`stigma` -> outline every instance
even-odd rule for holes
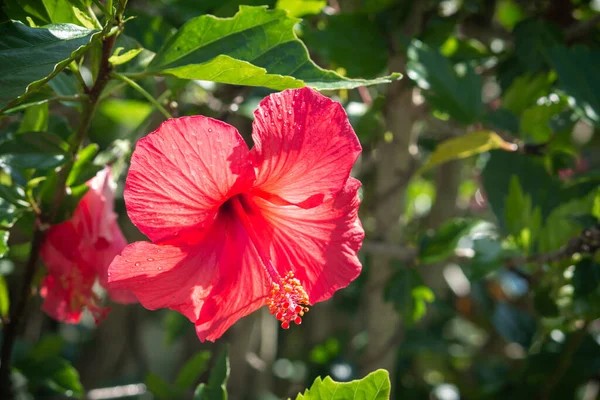
[[[293,272],[289,272],[286,276],[280,279],[278,283],[273,282],[269,295],[266,302],[270,312],[273,315],[280,321],[282,329],[288,329],[293,321],[297,325],[301,324],[304,313],[309,312],[308,303],[308,297],[299,280],[295,278]]]

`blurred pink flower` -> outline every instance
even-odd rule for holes
[[[70,220],[51,227],[47,234],[41,249],[41,256],[48,270],[48,275],[44,278],[40,292],[44,300],[42,309],[53,318],[66,323],[79,323],[83,309],[87,308],[98,322],[105,317],[108,309],[100,306],[99,299],[92,289],[97,277],[102,286],[108,289],[109,296],[115,301],[122,303],[129,303],[137,301],[131,292],[117,290],[110,290],[107,285],[108,267],[113,259],[127,244],[125,239],[117,223],[117,217],[113,210],[114,202],[114,183],[111,176],[110,169],[106,167],[87,183],[90,188],[79,203]]]

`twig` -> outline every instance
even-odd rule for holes
[[[115,72],[110,75],[124,82],[127,84],[143,96],[154,105],[154,107],[158,110],[168,119],[173,118],[169,112],[151,95],[138,84],[134,81],[123,75]]]

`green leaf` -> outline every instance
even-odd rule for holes
[[[421,238],[419,246],[419,259],[424,263],[432,263],[441,261],[453,255],[459,240],[470,232],[473,227],[479,223],[479,220],[456,218],[448,221],[436,230],[432,230]]]
[[[124,49],[120,48],[116,48],[115,52],[109,59],[110,63],[115,66],[127,63],[137,56],[140,53],[144,50],[143,48],[133,49],[129,50],[122,54],[119,53]]]
[[[20,211],[17,206],[16,206],[2,197],[0,197],[0,225],[4,228],[11,227],[13,225],[20,215]]]
[[[234,17],[221,19],[210,15],[201,16],[188,21],[162,48],[147,68],[150,74],[168,74],[187,79],[199,79],[232,84],[254,86],[262,86],[278,90],[308,86],[318,89],[329,89],[352,88],[360,86],[389,82],[393,79],[400,78],[399,73],[386,77],[370,80],[344,78],[334,72],[321,69],[310,60],[306,47],[296,36],[293,27],[300,20],[287,16],[284,10],[268,10],[264,7],[254,7],[240,6],[240,10]]]
[[[389,400],[391,388],[388,371],[380,369],[367,375],[363,379],[340,383],[334,381],[328,376],[323,379],[319,377],[313,382],[312,386],[303,393],[297,395],[296,400]]]
[[[540,207],[532,206],[531,197],[523,192],[517,176],[513,175],[510,182],[508,194],[505,203],[505,221],[509,232],[513,237],[517,245],[526,251],[529,251],[538,238],[540,232],[542,221]]]
[[[176,390],[167,382],[159,376],[153,373],[149,373],[145,379],[145,383],[147,387],[149,392],[156,398],[160,400],[169,400],[173,398],[174,393]]]
[[[211,371],[208,384],[201,383],[196,389],[194,395],[194,400],[227,400],[227,395],[226,386],[230,371],[230,367],[227,347],[220,354],[213,369]]]
[[[97,144],[93,143],[78,151],[75,161],[69,175],[66,183],[68,187],[84,184],[90,179],[94,177],[103,167],[93,163],[94,157],[97,153],[99,148]]]
[[[559,83],[566,93],[574,99],[577,107],[580,112],[597,125],[600,125],[600,82],[597,76],[596,66],[600,64],[600,51],[583,47],[576,47],[568,49],[563,46],[555,47],[550,50],[550,58],[553,66],[558,74]]]
[[[407,75],[422,88],[429,103],[435,108],[450,115],[456,121],[466,124],[470,124],[481,118],[484,112],[483,102],[481,97],[482,85],[481,79],[469,64],[461,64],[453,65],[448,58],[444,57],[441,53],[418,40],[413,40],[408,50]]]
[[[53,358],[42,361],[36,361],[29,359],[25,361],[16,363],[16,367],[26,376],[29,382],[35,386],[42,386],[56,393],[73,397],[82,397],[84,392],[77,370],[67,361],[61,358]]]
[[[500,136],[493,132],[489,131],[478,131],[476,132],[468,133],[462,136],[445,140],[437,146],[425,164],[420,170],[421,173],[436,166],[452,160],[465,158],[495,149],[502,149],[508,151],[513,151],[517,149],[514,144],[504,141]]]
[[[326,17],[327,25],[322,29],[310,29],[307,25],[303,30],[303,40],[311,50],[317,54],[330,65],[337,68],[343,68],[349,76],[373,77],[385,70],[388,64],[388,52],[386,40],[381,31],[381,26],[366,14],[339,14]]]
[[[550,123],[553,118],[566,108],[565,102],[559,101],[546,104],[542,104],[536,105],[525,110],[522,114],[520,125],[520,129],[528,142],[541,143],[549,141],[553,133]]]
[[[277,0],[275,8],[280,9],[286,10],[291,17],[301,17],[305,15],[318,14],[326,7],[327,3],[325,0]]]
[[[47,101],[46,103],[35,105],[26,109],[24,117],[22,122],[17,132],[17,133],[30,132],[40,132],[47,131],[48,127],[49,115],[49,109]]]
[[[600,288],[600,264],[596,263],[592,258],[587,257],[580,260],[575,266],[575,270],[573,276],[573,280],[574,296],[577,298],[585,298],[596,291]]]
[[[0,230],[0,258],[4,257],[8,251],[9,249],[8,244],[9,232],[5,230]]]
[[[10,307],[10,301],[8,287],[7,283],[4,276],[0,275],[0,315],[3,319],[8,316]]]
[[[18,14],[15,14],[16,8],[20,8],[24,12],[38,25],[45,25],[55,23],[60,23],[83,24],[77,12],[82,13],[82,11],[74,4],[75,2],[68,0],[8,0],[9,5],[7,8],[7,13],[10,18],[18,19]]]
[[[33,168],[38,169],[43,169],[54,168],[63,164],[69,160],[69,154],[66,150],[67,146],[58,136],[49,133],[41,132],[29,132],[15,135],[0,145],[0,164],[5,164],[16,168],[25,169]]]
[[[562,35],[560,30],[553,25],[541,19],[533,18],[520,22],[515,28],[513,32],[515,39],[515,54],[520,64],[530,72],[536,72],[549,63],[549,49],[556,45],[562,41]]]
[[[555,79],[555,74],[542,73],[535,75],[527,74],[517,77],[511,84],[503,95],[502,106],[518,115],[528,107],[535,104],[539,98],[548,93],[552,84]]]
[[[184,390],[188,389],[192,385],[194,384],[205,371],[209,360],[212,354],[208,351],[204,351],[198,353],[188,361],[186,363],[179,371],[176,378],[175,385]]]
[[[30,28],[17,21],[0,22],[0,88],[0,109],[6,108],[7,104],[13,100],[12,104],[21,99],[27,94],[36,90],[67,66],[71,61],[79,57],[87,48],[95,31],[68,24],[52,25],[41,28]]]
[[[425,315],[428,302],[432,303],[435,299],[434,293],[424,283],[422,278],[416,269],[400,265],[394,261],[396,271],[393,276],[385,287],[384,296],[385,300],[393,303],[396,310],[403,316],[405,324],[411,325],[419,321]]]

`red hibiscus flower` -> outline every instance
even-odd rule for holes
[[[106,314],[108,309],[100,306],[98,296],[93,292],[92,288],[98,277],[102,286],[107,287],[108,267],[115,256],[121,252],[127,243],[118,226],[113,208],[114,198],[114,185],[109,168],[105,168],[87,183],[90,188],[81,200],[71,219],[50,228],[40,251],[42,258],[48,269],[48,275],[44,278],[40,292],[45,301],[42,308],[48,315],[60,321],[68,323],[79,323],[83,309],[87,307],[98,323]],[[109,290],[109,295],[113,300],[123,303],[130,303],[136,301],[132,293],[118,290]]]
[[[357,257],[364,235],[358,216],[360,182],[348,175],[362,148],[341,105],[308,88],[304,88],[271,95],[262,101],[255,115],[253,130],[254,147],[250,151],[235,128],[222,122],[202,116],[166,120],[156,131],[139,141],[133,155],[125,190],[125,200],[130,219],[155,243],[139,242],[131,244],[114,260],[109,269],[109,280],[113,288],[131,290],[147,309],[168,308],[179,311],[195,323],[200,341],[217,339],[237,320],[264,305],[280,320],[283,328],[288,328],[291,322],[299,324],[309,305],[330,298],[335,291],[348,285],[360,273],[361,265]]]

